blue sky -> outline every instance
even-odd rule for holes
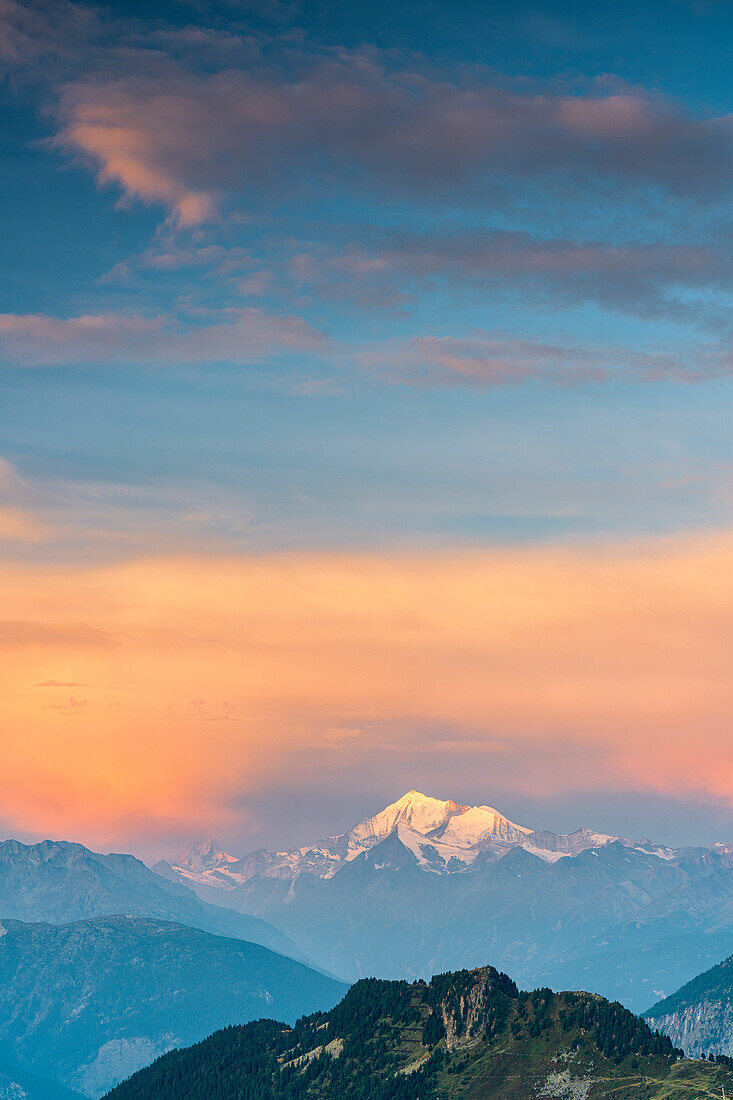
[[[227,498],[239,513],[228,533],[240,548],[317,543],[343,545],[664,531],[728,520],[730,227],[729,4],[621,4],[590,12],[581,4],[420,6],[319,5],[8,5],[3,140],[3,308],[12,318],[2,336],[6,394],[0,417],[3,456],[52,497],[68,478],[166,494],[188,486]],[[68,327],[83,316],[103,318],[96,340]],[[141,320],[164,331],[158,339],[119,330]],[[226,118],[243,97],[258,104],[241,119]],[[166,110],[176,116],[169,149],[165,146]],[[202,339],[200,357],[184,349],[192,334]],[[113,144],[122,132],[132,147],[120,157]],[[222,534],[219,522],[193,539]],[[205,206],[181,216],[179,202]]]
[[[536,546],[618,547],[653,538],[704,538],[729,530],[733,518],[731,260],[733,8],[726,2],[544,3],[300,3],[295,1],[78,4],[59,0],[0,3],[2,247],[0,251],[0,554],[8,565],[86,568],[181,552],[204,556],[312,552],[424,553]],[[542,799],[505,781],[506,798]],[[382,795],[375,778],[362,801]]]

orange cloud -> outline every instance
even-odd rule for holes
[[[0,505],[0,541],[40,541],[46,537],[49,532],[47,526],[33,515],[21,509]]]
[[[733,766],[729,754],[733,639],[733,533],[621,546],[497,550],[468,553],[376,554],[157,559],[86,569],[7,565],[0,568],[4,622],[0,624],[0,678],[5,730],[0,796],[6,818],[22,831],[63,833],[98,842],[146,827],[160,831],[235,824],[247,794],[276,786],[290,776],[366,774],[394,763],[448,787],[467,766],[491,793],[497,774],[504,788],[536,794],[602,787],[708,792],[733,798]],[[70,683],[85,683],[83,706],[70,703]]]

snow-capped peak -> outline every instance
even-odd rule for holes
[[[180,859],[176,861],[176,866],[182,870],[194,873],[199,873],[221,868],[233,863],[237,862],[237,857],[231,855],[222,850],[213,839],[209,838],[194,843],[188,848]]]
[[[461,812],[452,816],[438,835],[442,841],[461,847],[472,847],[490,839],[502,840],[511,843],[519,843],[533,831],[514,823],[491,807],[483,805],[474,807],[463,807]]]
[[[521,848],[548,864],[574,857],[587,850],[599,849],[614,841],[631,848],[631,841],[582,828],[570,834],[558,834],[517,824],[489,805],[470,806],[432,797],[412,789],[380,811],[353,826],[348,832],[283,851],[258,850],[239,860],[223,851],[210,840],[193,845],[173,869],[179,878],[195,888],[235,890],[249,880],[261,876],[294,880],[302,874],[328,879],[388,839],[412,853],[421,869],[439,874],[470,871],[502,858],[514,849]],[[656,848],[648,853],[669,859],[671,854]]]
[[[378,814],[366,819],[352,828],[348,835],[357,845],[361,842],[375,839],[383,839],[391,833],[398,824],[403,822],[424,835],[444,825],[453,815],[464,811],[467,807],[459,806],[451,800],[443,801],[425,795],[414,790],[410,790],[398,800],[388,806]]]

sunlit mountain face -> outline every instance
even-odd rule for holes
[[[444,801],[411,790],[380,812],[355,825],[344,834],[323,840],[311,846],[302,846],[284,851],[258,851],[239,859],[218,849],[213,840],[206,840],[190,847],[171,867],[182,879],[196,885],[232,888],[259,874],[280,878],[295,878],[304,872],[329,879],[343,867],[394,834],[401,845],[411,852],[422,869],[440,873],[467,871],[478,857],[497,859],[519,846],[549,863],[621,839],[581,828],[568,835],[560,835],[515,824],[492,807],[459,805],[451,799]]]

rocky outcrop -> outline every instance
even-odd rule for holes
[[[704,1054],[724,1054],[733,1057],[733,1004],[717,1000],[704,1000],[675,1012],[656,1016],[647,1016],[647,1021],[652,1028],[659,1030],[669,1036],[675,1046],[679,1047],[692,1057],[698,1057]]]

